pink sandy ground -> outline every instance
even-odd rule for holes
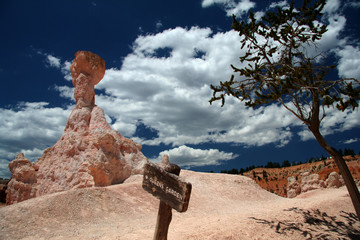
[[[184,213],[179,213],[173,210],[173,219],[171,223],[168,236],[168,240],[186,239],[360,239],[360,223],[356,219],[351,201],[348,195],[346,188],[314,190],[301,195],[293,199],[283,198],[262,189],[251,179],[243,176],[208,173],[200,173],[183,170],[180,175],[185,180],[192,183],[192,191],[188,211]],[[151,195],[142,189],[142,176],[138,175],[130,178],[123,184],[100,188],[76,189],[31,199],[23,202],[0,208],[0,239],[47,239],[99,239],[108,240],[117,239],[122,240],[153,239],[159,201]]]

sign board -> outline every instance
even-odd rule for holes
[[[143,182],[142,185],[143,189],[150,193],[173,208],[179,212],[184,212],[187,210],[190,198],[191,190],[192,186],[191,183],[185,182],[179,177],[166,171],[166,170],[157,165],[150,162],[145,165],[144,170]]]

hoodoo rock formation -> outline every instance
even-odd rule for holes
[[[10,202],[14,201],[16,199],[19,201],[25,200],[30,198],[35,197],[35,191],[36,177],[36,173],[35,169],[33,165],[29,160],[25,158],[23,153],[19,153],[13,161],[9,163],[9,168],[12,175],[11,181],[8,183],[6,193],[7,198],[6,200]]]
[[[95,94],[94,87],[103,77],[105,73],[105,61],[97,55],[87,51],[80,51],[75,54],[75,58],[70,68],[73,79],[73,84],[75,88],[74,95],[76,102],[76,106],[70,115],[63,134],[55,145],[45,150],[42,156],[34,163],[24,158],[23,154],[18,155],[14,161],[10,162],[9,166],[12,173],[12,177],[8,185],[7,194],[7,205],[34,197],[75,188],[81,188],[97,186],[106,186],[121,183],[131,175],[142,173],[144,166],[148,161],[141,151],[141,146],[133,141],[124,137],[118,132],[112,129],[106,121],[104,111],[99,107],[95,105]]]
[[[345,185],[344,181],[341,175],[340,176],[337,172],[333,172],[329,174],[328,178],[324,181],[320,179],[320,175],[316,173],[310,174],[309,172],[305,172],[301,175],[301,179],[297,180],[296,179],[296,178],[292,176],[288,178],[287,193],[287,197],[289,198],[293,198],[302,193],[308,192],[308,191],[317,189],[326,188],[338,188]]]

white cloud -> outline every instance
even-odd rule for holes
[[[233,15],[233,14],[239,17],[240,16],[245,13],[249,11],[250,9],[255,7],[255,3],[250,0],[242,0],[238,2],[239,1],[231,0],[203,0],[202,2],[202,6],[203,8],[212,6],[213,5],[217,4],[222,6],[226,12],[228,17]]]
[[[35,147],[36,148],[30,149],[22,149],[18,152],[24,153],[24,156],[26,156],[26,158],[32,161],[35,161],[43,154],[44,150],[45,149],[39,149]]]
[[[69,61],[65,61],[65,62],[61,64],[61,71],[63,74],[65,79],[69,81],[72,81],[72,75],[71,77],[70,67],[72,63]]]
[[[281,106],[279,106],[274,104],[267,107],[258,109],[258,110],[251,112],[250,109],[244,109],[240,112],[247,115],[237,120],[237,125],[231,127],[231,130],[218,136],[214,141],[223,142],[232,142],[239,143],[250,146],[260,146],[271,143],[277,143],[278,148],[279,147],[286,145],[292,137],[291,127],[298,126],[303,124],[295,118],[291,113]]]
[[[349,144],[354,143],[360,141],[360,138],[351,138],[353,139],[349,139],[343,142],[345,144]]]
[[[172,150],[163,151],[160,153],[158,158],[152,161],[159,162],[164,154],[169,155],[170,162],[186,168],[193,167],[209,165],[219,165],[225,161],[233,159],[239,156],[232,153],[228,153],[221,151],[217,149],[207,149],[205,150],[192,148],[185,145],[183,145],[176,148],[170,149]]]
[[[113,127],[125,135],[130,136],[135,132],[137,120],[141,119],[145,125],[157,130],[159,137],[151,140],[147,139],[133,138],[141,144],[156,145],[161,143],[170,144],[177,146],[185,144],[196,144],[206,142],[233,142],[248,145],[263,145],[268,143],[277,142],[279,146],[283,146],[290,140],[292,135],[289,126],[294,124],[292,115],[276,105],[254,111],[243,106],[243,104],[233,99],[229,98],[226,105],[222,108],[216,102],[212,107],[208,102],[212,93],[209,86],[228,79],[231,74],[230,64],[238,62],[239,53],[232,49],[240,49],[239,36],[233,31],[214,34],[207,28],[203,29],[195,27],[189,29],[179,28],[169,29],[155,35],[141,36],[136,39],[132,53],[125,57],[121,69],[108,69],[103,80],[96,87],[105,90],[108,96],[96,96],[96,102],[111,117],[118,120],[113,123]],[[168,57],[157,56],[157,49],[168,48],[170,52]],[[196,51],[204,52],[201,58],[196,58]]]
[[[259,21],[260,19],[261,21],[261,19],[265,14],[266,13],[262,11],[259,11],[255,12],[255,16],[254,14],[255,19]]]
[[[51,55],[47,55],[47,63],[52,67],[60,68],[61,66],[61,61],[60,59],[55,57]]]
[[[48,103],[42,102],[37,103],[22,103],[18,105],[16,109],[0,109],[0,135],[1,143],[7,145],[8,148],[25,149],[32,149],[38,146],[47,146],[51,142],[56,141],[63,131],[65,127],[70,111],[69,109],[55,108],[47,108]]]
[[[311,131],[306,128],[304,128],[304,129],[298,132],[297,134],[300,138],[302,141],[306,141],[315,139],[314,135],[311,132]]]
[[[17,153],[23,152],[25,153],[25,157],[34,162],[42,153],[44,149],[53,145],[60,137],[66,125],[67,119],[70,114],[70,109],[54,108],[47,108],[48,103],[42,102],[37,102],[35,103],[21,103],[13,109],[8,109],[0,108],[0,171],[8,173],[7,163],[14,159]],[[5,169],[1,169],[2,165],[6,165]]]
[[[326,4],[323,11],[325,13],[323,21],[324,20],[328,22],[328,31],[324,34],[322,39],[319,42],[319,49],[324,52],[329,51],[335,54],[335,56],[339,58],[337,67],[339,76],[346,78],[360,78],[360,70],[358,67],[360,63],[360,47],[357,42],[347,36],[344,36],[343,32],[346,27],[347,20],[345,15],[342,12],[342,3],[338,0],[329,0]],[[343,6],[348,7],[357,7],[351,3],[353,2],[348,2]]]
[[[75,102],[74,95],[74,89],[73,87],[65,86],[59,86],[55,85],[54,89],[59,92],[60,96],[67,99],[72,100],[70,101]]]
[[[268,7],[270,8],[274,8],[278,7],[282,8],[288,6],[288,4],[287,0],[284,0],[282,1],[270,3],[272,4]]]
[[[202,3],[202,7],[209,7],[215,4],[227,4],[232,0],[203,0]]]
[[[251,0],[242,0],[242,1],[233,6],[229,6],[226,10],[228,16],[233,16],[231,15],[240,16],[243,14],[248,12],[251,8],[255,7],[255,3],[250,1]]]
[[[65,79],[69,81],[72,81],[72,79],[70,71],[70,67],[71,63],[70,61],[66,61],[62,62],[61,59],[50,54],[45,53],[44,54],[42,50],[37,50],[37,54],[44,56],[45,56],[45,62],[47,65],[48,66],[56,68],[61,70],[61,72],[64,76]]]
[[[355,78],[360,79],[360,67],[359,69],[360,63],[360,47],[356,47],[348,45],[338,51],[338,56],[340,57],[338,67],[339,74],[341,77],[348,78]]]
[[[228,79],[232,72],[229,66],[232,62],[236,64],[241,53],[240,48],[239,37],[235,31],[213,34],[209,28],[201,28],[195,27],[188,29],[178,27],[152,35],[140,36],[135,40],[132,53],[125,57],[121,69],[108,69],[103,80],[96,87],[106,91],[107,95],[96,96],[96,102],[111,118],[116,119],[113,123],[113,127],[124,135],[130,137],[135,133],[137,120],[141,119],[145,125],[154,129],[158,132],[158,137],[154,139],[143,139],[135,137],[133,139],[141,144],[156,145],[163,143],[177,146],[210,142],[242,144],[246,146],[260,146],[274,142],[279,147],[286,145],[293,137],[293,128],[303,124],[281,106],[272,105],[255,110],[247,108],[240,102],[232,98],[228,98],[227,102],[222,109],[217,102],[212,107],[208,102],[212,93],[209,86]],[[339,113],[335,112],[324,120],[323,131],[327,134],[348,129],[356,125],[352,120],[357,114],[347,112],[339,121],[334,121]],[[166,48],[168,52],[165,56],[159,55],[157,50]],[[199,59],[197,56],[197,50],[203,53]]]
[[[349,130],[353,128],[358,127],[360,126],[360,111],[358,110],[353,111],[349,109],[343,112],[338,110],[334,107],[331,107],[326,109],[326,121],[322,122],[321,129],[324,135],[329,135],[338,132]]]
[[[328,0],[326,3],[326,4],[323,10],[325,13],[332,14],[337,11],[339,10],[340,6],[340,1],[338,0]]]
[[[346,19],[344,16],[336,15],[330,15],[332,16],[328,16],[327,20],[329,23],[327,29],[329,30],[325,33],[324,33],[322,38],[319,42],[319,50],[323,52],[325,52],[338,47],[340,47],[346,44],[346,38],[341,37],[340,35],[341,33],[345,27],[346,23]]]
[[[353,111],[349,109],[343,112],[336,109],[336,107],[332,107],[328,108],[325,108],[326,113],[326,117],[321,124],[320,130],[323,136],[326,136],[345,131],[360,127],[360,121],[359,123],[360,115],[360,111],[357,109]],[[298,132],[298,136],[304,141],[306,141],[315,138],[312,134],[308,129],[304,127],[303,131]]]

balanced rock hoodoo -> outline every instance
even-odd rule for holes
[[[131,175],[142,173],[144,165],[149,161],[141,152],[141,146],[133,141],[124,137],[118,132],[112,129],[106,121],[104,111],[99,107],[95,105],[95,94],[94,87],[103,77],[105,73],[105,61],[97,55],[87,51],[80,51],[75,54],[75,58],[70,68],[73,79],[73,84],[75,88],[74,95],[76,102],[76,106],[70,115],[63,134],[55,145],[45,150],[42,156],[34,163],[24,158],[23,154],[18,155],[16,159],[9,164],[12,175],[7,191],[7,205],[34,197],[75,188],[82,188],[96,186],[106,186],[121,183]],[[24,178],[21,176],[29,176]]]

